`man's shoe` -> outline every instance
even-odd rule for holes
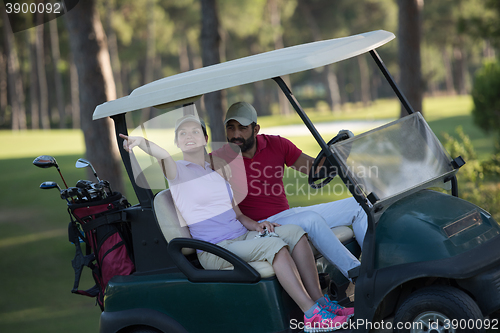
[[[333,301],[329,299],[328,295],[325,294],[324,296],[327,301],[327,305],[319,305],[321,308],[326,310],[334,314],[347,317],[348,318],[354,316],[354,308],[350,307],[344,307],[340,305],[339,305],[337,301]]]
[[[307,318],[304,314],[304,333],[331,332],[341,328],[347,322],[348,318],[343,316],[336,315],[330,312],[325,309],[318,307],[311,318]]]

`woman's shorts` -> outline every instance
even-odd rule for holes
[[[280,237],[262,237],[254,238],[259,233],[256,231],[249,231],[245,234],[234,239],[229,240],[225,240],[217,244],[240,257],[246,262],[261,261],[267,261],[272,265],[275,256],[283,247],[287,247],[291,255],[295,246],[302,236],[306,233],[302,228],[296,225],[284,225],[274,228],[275,232]],[[216,255],[205,251],[198,254],[199,261],[205,269],[219,270],[231,267],[230,263]]]

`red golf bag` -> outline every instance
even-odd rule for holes
[[[130,224],[127,220],[126,213],[123,209],[131,206],[119,192],[114,192],[102,200],[79,203],[68,203],[68,209],[71,219],[68,232],[70,242],[74,243],[76,248],[75,258],[71,261],[75,272],[75,280],[72,293],[98,298],[97,302],[104,311],[104,294],[107,283],[115,275],[129,275],[135,271],[130,228]],[[81,275],[84,265],[92,269],[92,274],[95,281],[95,286],[87,290],[78,290]],[[86,253],[84,256],[80,245],[81,240],[86,243]]]

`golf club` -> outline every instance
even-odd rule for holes
[[[57,183],[52,181],[47,181],[42,183],[41,182],[40,189],[47,189],[58,188],[60,192],[61,190],[61,189]]]
[[[88,180],[78,180],[75,186],[79,188],[92,188],[92,182]]]
[[[90,167],[93,172],[94,175],[98,181],[100,181],[99,177],[97,175],[95,170],[90,162],[82,158],[79,158],[76,163],[75,166],[77,168],[81,168]]]
[[[90,195],[89,199],[99,199],[99,200],[106,197],[106,194],[102,185],[101,184],[102,180],[98,183],[92,183],[91,181],[85,180],[80,180],[76,183],[76,187],[81,188],[81,189],[86,191]]]
[[[60,193],[62,199],[67,199],[69,197],[68,193],[68,189],[63,189]]]
[[[42,183],[41,182],[40,189],[48,189],[57,188],[61,194],[62,191],[60,187],[56,182],[51,181],[47,181]],[[65,198],[68,203],[69,203],[69,200],[66,198]]]
[[[75,196],[77,196],[80,202],[81,201],[83,200],[83,197],[81,193],[77,187],[71,187],[69,188],[68,189],[68,195],[72,197]]]
[[[47,155],[41,155],[34,159],[33,164],[38,167],[43,168],[56,167],[63,181],[66,188],[68,188],[67,184],[60,170],[55,158],[51,156]]]
[[[107,188],[109,196],[110,195],[112,195],[112,192],[109,181],[105,180],[102,180],[98,183],[105,188]]]
[[[99,183],[94,183],[92,186],[92,190],[91,195],[93,191],[94,195],[95,193],[95,197],[99,200],[103,200],[102,199],[107,197],[106,195],[106,191],[105,191],[103,186],[102,185],[100,180]]]
[[[78,192],[80,197],[81,196],[83,199],[83,201],[87,201],[85,202],[91,201],[92,197],[88,190],[89,189],[83,188],[78,187]]]

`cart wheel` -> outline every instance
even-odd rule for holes
[[[483,323],[483,316],[479,308],[472,298],[464,292],[458,289],[448,286],[431,286],[417,291],[410,295],[406,301],[400,306],[396,313],[394,320],[394,332],[401,333],[441,333],[484,332]]]
[[[128,333],[160,333],[162,332],[154,328],[147,326],[136,326],[126,331]]]

